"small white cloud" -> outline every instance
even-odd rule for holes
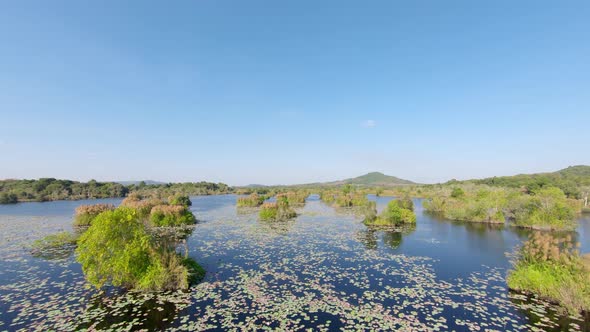
[[[377,125],[376,121],[372,120],[366,120],[361,123],[361,126],[365,128],[371,128],[376,126]]]

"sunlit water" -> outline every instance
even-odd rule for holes
[[[208,270],[205,280],[188,291],[145,295],[111,290],[102,294],[88,287],[75,257],[52,260],[31,257],[28,246],[35,240],[57,231],[70,230],[74,207],[83,204],[108,203],[118,204],[120,200],[67,201],[0,205],[0,330],[75,330],[80,329],[147,330],[303,330],[309,328],[313,330],[499,330],[589,330],[588,320],[558,315],[552,305],[509,292],[504,280],[510,264],[506,254],[528,237],[528,232],[513,228],[454,222],[440,219],[423,212],[420,200],[415,200],[418,226],[389,231],[368,229],[352,211],[332,209],[312,196],[304,207],[298,208],[299,216],[292,221],[275,223],[257,221],[256,210],[237,211],[235,204],[236,196],[194,196],[192,209],[199,221],[188,241],[189,254]],[[590,220],[582,218],[576,235],[584,252],[589,252]],[[391,198],[373,197],[381,210]]]

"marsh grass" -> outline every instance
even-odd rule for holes
[[[253,193],[248,196],[243,197],[239,197],[237,200],[237,207],[258,207],[262,205],[266,199],[266,197],[264,196],[258,195],[257,193]]]
[[[82,205],[76,208],[75,211],[74,222],[74,226],[90,226],[94,218],[101,213],[107,211],[114,210],[115,206],[111,204],[96,204],[94,205]]]
[[[136,193],[135,193],[125,198],[122,202],[120,206],[128,207],[134,209],[137,213],[139,218],[147,218],[149,217],[153,207],[165,204],[163,200],[151,197],[144,197]]]
[[[277,202],[270,202],[264,203],[261,207],[259,214],[259,219],[265,221],[281,221],[290,219],[296,217],[297,213],[290,207],[289,201],[286,195],[277,195]]]
[[[302,190],[298,191],[290,191],[283,194],[287,199],[290,205],[292,206],[297,205],[301,205],[305,204],[306,200],[309,195],[310,194],[306,191]]]
[[[575,244],[570,236],[558,237],[548,234],[537,232],[517,251],[513,262],[514,268],[509,273],[507,279],[508,286],[512,289],[535,295],[558,303],[570,313],[577,313],[590,310],[590,271],[577,249],[580,244]]]

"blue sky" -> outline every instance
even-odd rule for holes
[[[333,180],[378,171],[420,182],[428,182],[554,170],[577,164],[589,164],[590,82],[590,2],[584,1],[285,1],[177,1],[173,3],[137,1],[1,1],[0,12],[0,178],[30,178],[47,177],[107,180],[152,179],[166,181],[221,181],[234,185],[253,183],[283,184]]]

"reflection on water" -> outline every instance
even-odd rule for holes
[[[402,243],[404,236],[411,234],[416,230],[417,226],[414,224],[409,224],[396,227],[382,227],[366,226],[366,229],[357,231],[355,235],[356,239],[364,245],[366,249],[372,250],[377,249],[380,243],[385,246],[391,249],[398,249]]]
[[[305,206],[296,208],[299,215],[296,219],[278,223],[258,221],[257,210],[237,211],[233,195],[192,197],[192,210],[200,221],[196,226],[162,236],[180,242],[177,250],[194,258],[208,270],[205,281],[186,292],[161,293],[148,295],[125,293],[112,289],[103,294],[87,288],[79,266],[71,256],[50,261],[31,257],[27,245],[45,235],[70,228],[73,211],[77,205],[99,203],[92,201],[32,203],[0,207],[0,330],[74,330],[78,328],[107,329],[249,330],[265,327],[282,330],[329,330],[342,328],[429,330],[468,330],[486,326],[496,330],[588,330],[588,323],[579,317],[563,317],[549,304],[508,292],[504,280],[509,264],[506,254],[528,237],[529,231],[506,226],[453,222],[423,212],[420,199],[414,200],[418,224],[394,229],[367,228],[353,211],[331,208],[312,195]],[[584,217],[576,235],[582,243],[582,251],[589,252],[590,218]],[[391,198],[371,196],[381,211]]]

